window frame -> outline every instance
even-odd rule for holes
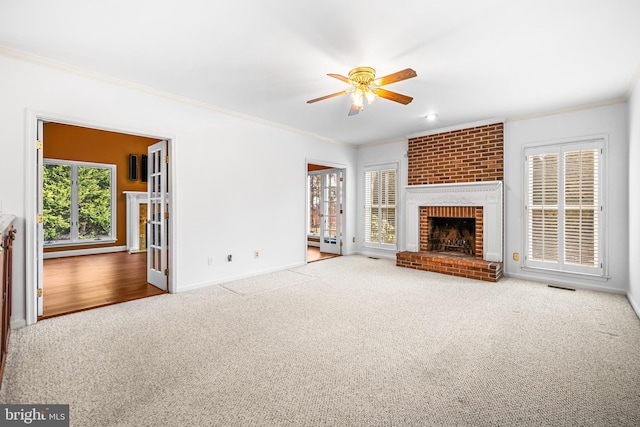
[[[105,244],[110,244],[117,241],[117,166],[114,164],[108,164],[80,161],[59,159],[43,158],[43,168],[47,165],[60,165],[69,166],[71,170],[71,180],[70,184],[71,188],[70,213],[71,222],[70,229],[70,240],[43,240],[44,247],[56,247],[75,246]],[[78,170],[79,167],[109,169],[111,177],[110,193],[111,205],[111,220],[110,233],[107,238],[103,238],[79,239],[78,232],[79,213],[77,184]]]
[[[397,251],[398,245],[398,232],[400,199],[399,188],[399,178],[400,170],[398,161],[388,163],[372,164],[364,167],[364,180],[363,184],[364,190],[364,217],[363,246],[367,248],[372,248],[393,251]],[[367,229],[370,228],[367,201],[368,197],[367,192],[367,174],[371,172],[378,172],[378,176],[381,181],[382,177],[382,171],[394,170],[395,174],[395,201],[394,206],[395,214],[394,237],[395,243],[382,243],[382,233],[379,233],[377,242],[367,241]],[[382,186],[379,184],[379,194],[382,194]],[[379,213],[383,206],[379,206]]]
[[[571,276],[586,276],[606,279],[608,275],[607,245],[608,226],[607,222],[606,171],[608,140],[604,134],[590,137],[585,137],[546,143],[531,144],[523,146],[522,150],[523,168],[523,232],[523,250],[524,254],[522,268],[526,270],[551,272]],[[597,236],[598,242],[597,246],[598,258],[596,266],[592,267],[569,263],[565,261],[566,254],[565,239],[566,234],[565,219],[565,212],[572,205],[565,205],[565,178],[567,171],[565,163],[565,153],[580,150],[589,150],[591,149],[597,150],[598,159],[597,172],[598,177],[597,186],[598,202],[596,206],[598,214]],[[529,259],[530,239],[529,202],[530,198],[529,177],[529,157],[543,154],[558,154],[558,257],[558,261],[547,261]]]

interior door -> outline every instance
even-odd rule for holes
[[[43,212],[43,142],[43,120],[37,120],[37,134],[36,181],[37,185],[36,206],[36,252],[36,262],[33,268],[35,269],[34,276],[36,279],[37,316],[43,316],[43,267],[44,245]]]
[[[332,169],[322,173],[321,188],[321,204],[320,251],[326,253],[341,254],[342,240],[342,171],[337,169]]]
[[[148,147],[147,189],[148,193],[147,224],[147,282],[163,290],[167,290],[168,276],[167,248],[168,220],[167,200],[168,172],[167,141],[161,141]]]

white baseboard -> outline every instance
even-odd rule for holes
[[[92,255],[106,253],[122,252],[127,250],[127,246],[112,246],[114,247],[99,248],[83,249],[66,251],[48,252],[44,252],[43,259],[67,257],[86,255]]]
[[[640,319],[640,306],[635,302],[633,298],[629,292],[628,291],[626,295],[629,302],[636,314],[639,319]]]
[[[24,319],[19,319],[15,320],[11,320],[10,327],[12,329],[18,329],[26,326],[26,320]]]
[[[306,265],[306,263],[296,263],[288,266],[284,266],[268,269],[258,271],[251,273],[233,276],[228,277],[212,281],[202,282],[184,286],[179,287],[175,292],[178,293],[209,287],[238,280],[275,272],[282,271],[293,268],[301,267]]]
[[[611,293],[625,295],[627,291],[597,285],[581,283],[574,281],[566,280],[562,280],[555,278],[531,277],[531,276],[515,273],[508,273],[504,272],[504,277],[510,277],[518,279],[547,284],[559,285],[579,289]]]
[[[355,252],[356,255],[360,255],[373,258],[391,259],[395,261],[397,252],[395,251],[390,251],[371,249],[372,250],[366,249],[362,249]]]

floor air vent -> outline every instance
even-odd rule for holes
[[[561,286],[555,285],[548,285],[548,287],[556,289],[558,289],[570,291],[575,291],[575,289]]]

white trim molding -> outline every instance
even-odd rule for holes
[[[419,233],[419,213],[420,207],[429,206],[466,206],[470,207],[479,206],[483,207],[483,259],[487,261],[503,262],[503,190],[501,181],[480,182],[441,184],[419,185],[405,187],[406,225],[406,250],[412,252],[419,252],[420,248]]]
[[[455,131],[477,127],[491,125],[501,123],[505,123],[506,118],[492,118],[490,119],[482,120],[478,121],[465,123],[444,127],[427,130],[407,135],[406,136],[407,139],[411,139],[447,132]]]
[[[126,251],[126,246],[109,246],[111,247],[100,248],[82,249],[65,251],[45,252],[43,255],[43,259],[48,259],[79,256],[88,255],[94,255],[99,254],[121,252]]]
[[[127,238],[126,240],[127,244],[126,249],[131,253],[140,251],[140,244],[139,240],[140,236],[139,210],[141,204],[148,204],[148,192],[126,191],[122,191],[126,196],[126,234]]]
[[[631,293],[628,291],[627,290],[626,295],[628,300],[638,318],[640,319],[640,306],[635,302],[633,297]]]

